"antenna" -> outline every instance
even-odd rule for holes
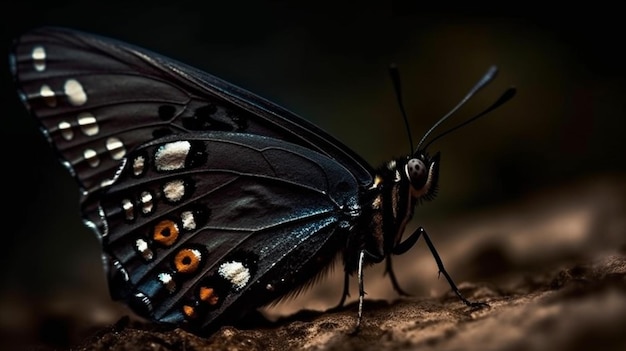
[[[470,123],[483,116],[502,105],[508,101],[515,96],[516,92],[516,87],[510,87],[501,95],[499,99],[486,109],[475,116],[456,126],[451,128],[435,137],[423,147],[426,149],[435,141],[440,138],[450,133],[455,130],[460,128]]]
[[[410,146],[410,150],[409,155],[413,153],[414,148],[413,147],[413,142],[409,124],[408,120],[404,106],[402,96],[401,83],[400,78],[399,71],[396,64],[392,63],[389,68],[389,71],[391,78],[395,91],[399,107],[401,111],[405,125],[406,130],[408,135],[408,138]]]
[[[496,66],[491,66],[483,77],[479,81],[457,105],[449,112],[437,121],[424,135],[416,148],[420,151],[420,147],[431,133],[441,124],[457,111],[461,107],[473,96],[481,89],[483,88],[494,79],[498,71]],[[487,112],[484,112],[462,124],[436,137],[433,141],[455,129],[472,121],[485,114]],[[513,88],[513,92],[508,95],[512,95],[500,103],[492,105],[494,107],[487,110],[489,112],[502,104],[512,98],[515,92]],[[499,102],[504,96],[505,98],[506,93],[498,100]],[[428,145],[429,145],[433,142],[431,141]],[[512,90],[510,89],[506,91]]]

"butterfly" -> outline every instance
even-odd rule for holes
[[[112,298],[126,303],[139,317],[204,333],[241,319],[250,311],[296,293],[311,284],[339,257],[343,263],[345,282],[339,306],[343,305],[349,293],[349,278],[356,273],[359,284],[359,304],[356,328],[361,325],[364,295],[364,267],[384,261],[393,287],[403,295],[391,265],[391,256],[406,253],[422,236],[452,289],[467,306],[483,306],[464,298],[447,272],[427,232],[421,227],[403,239],[405,228],[420,201],[433,199],[438,187],[439,153],[430,156],[426,149],[436,139],[498,107],[515,94],[511,88],[489,109],[425,143],[426,137],[454,111],[438,121],[407,156],[396,158],[375,169],[341,142],[308,121],[256,95],[195,68],[138,47],[111,39],[66,28],[46,27],[31,30],[16,39],[10,55],[12,73],[22,102],[40,124],[41,130],[79,186],[83,221],[101,240],[103,260]],[[493,66],[458,106],[493,79],[497,70]]]

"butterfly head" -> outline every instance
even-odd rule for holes
[[[404,167],[404,169],[410,183],[410,191],[413,198],[417,200],[432,200],[435,196],[437,191],[439,175],[439,169],[440,153],[438,152],[432,157],[427,154],[424,150],[420,150],[410,157]]]
[[[495,103],[476,115],[444,131],[431,138],[432,133],[445,121],[451,116],[475,94],[481,89],[494,79],[497,73],[497,68],[493,65],[473,88],[469,92],[454,108],[441,118],[425,132],[418,144],[417,151],[409,156],[404,166],[405,170],[405,174],[410,184],[410,192],[413,199],[420,200],[432,200],[436,194],[439,174],[439,162],[440,154],[437,153],[431,158],[426,151],[431,144],[442,137],[474,121],[503,104],[514,96],[516,91],[513,87],[506,90]],[[413,140],[410,131],[407,115],[403,105],[399,75],[396,65],[391,65],[390,70],[391,77],[395,89],[398,102],[407,130],[409,143],[411,152],[413,152]]]

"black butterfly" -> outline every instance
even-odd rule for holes
[[[426,232],[420,228],[402,241],[404,229],[419,201],[433,199],[437,188],[440,155],[429,156],[422,144],[441,119],[424,137],[413,154],[392,160],[376,170],[336,139],[300,117],[246,91],[196,69],[135,46],[81,32],[59,28],[39,28],[18,38],[11,54],[11,67],[23,102],[37,119],[50,143],[58,150],[62,161],[80,185],[83,220],[100,237],[112,298],[125,301],[137,314],[159,322],[182,326],[195,331],[210,331],[223,324],[235,322],[247,312],[298,291],[327,268],[338,255],[342,255],[346,279],[340,306],[348,294],[348,277],[356,272],[360,286],[357,327],[361,324],[363,299],[363,266],[384,261],[394,288],[402,294],[391,267],[391,256],[405,253],[423,235],[442,273],[461,300],[469,306],[482,305],[465,300],[449,276]],[[496,75],[493,67],[460,105]],[[500,105],[515,93],[512,89],[483,114]]]

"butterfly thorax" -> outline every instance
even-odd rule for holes
[[[378,263],[392,254],[401,241],[407,224],[412,219],[415,206],[419,201],[433,199],[437,191],[439,163],[439,153],[432,157],[422,151],[408,157],[391,160],[377,169],[372,183],[362,196],[363,214],[360,221],[350,237],[344,255],[345,259],[346,271],[351,273],[356,270],[358,252],[365,251],[368,263]]]
[[[351,236],[344,255],[347,271],[354,272],[356,268],[356,262],[357,252],[363,250],[367,251],[369,263],[376,263],[388,256],[393,248],[401,238],[406,225],[412,217],[416,199],[411,196],[411,185],[404,169],[407,159],[396,159],[386,163],[377,169],[373,182],[363,195],[363,216]]]

